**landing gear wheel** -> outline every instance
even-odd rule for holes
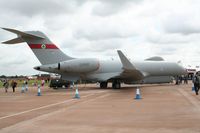
[[[113,89],[120,89],[121,88],[121,84],[120,81],[113,81],[112,86]]]
[[[107,88],[107,84],[109,83],[106,82],[101,82],[100,84],[100,88]]]

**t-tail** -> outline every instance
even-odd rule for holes
[[[39,31],[26,31],[24,32],[13,29],[7,28],[1,28],[3,29],[10,32],[17,34],[17,38],[15,38],[1,43],[8,44],[15,44],[19,43],[26,42],[32,50],[35,55],[38,59],[42,65],[51,64],[52,64],[64,61],[73,59],[73,58],[65,54],[53,43],[50,40],[45,34]]]

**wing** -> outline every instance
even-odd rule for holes
[[[120,74],[120,78],[127,79],[131,79],[136,81],[141,80],[146,76],[145,73],[144,73],[139,70],[137,70],[137,69],[127,58],[119,49],[118,51],[117,51],[123,67],[122,66],[123,72]]]
[[[115,79],[117,79],[125,81],[138,81],[144,79],[144,77],[148,75],[144,72],[142,72],[135,67],[127,58],[122,52],[118,50],[119,51],[117,51],[122,64],[122,69],[124,70],[116,72],[101,73],[97,73],[88,75],[86,76],[90,79],[96,79],[98,81],[105,81]]]

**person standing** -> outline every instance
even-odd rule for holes
[[[11,82],[11,86],[13,90],[14,81],[13,79]]]
[[[26,80],[24,81],[25,85],[25,90],[28,91],[28,81]]]
[[[179,85],[179,78],[178,74],[175,78],[176,82],[175,85]]]
[[[45,85],[45,81],[44,78],[41,82],[43,83],[41,83],[42,87]]]
[[[7,93],[9,85],[9,81],[5,80],[4,84],[5,90],[6,94]]]
[[[196,95],[198,95],[199,89],[200,79],[198,75],[198,73],[197,73],[194,78],[194,82],[193,80],[194,84],[194,86]]]
[[[17,82],[13,80],[11,84],[13,91],[14,93],[15,91],[15,89],[17,85]]]
[[[186,74],[184,77],[184,84],[188,84],[188,76]]]

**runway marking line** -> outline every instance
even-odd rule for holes
[[[67,108],[63,109],[60,109],[46,114],[38,116],[32,119],[24,121],[22,121],[13,125],[6,127],[5,127],[1,129],[2,133],[4,130],[5,132],[9,131],[7,132],[11,131],[16,130],[16,129],[18,126],[20,130],[20,127],[24,127],[24,124],[32,124],[30,123],[34,122],[47,118],[49,118],[49,116],[56,114],[69,109],[73,109],[74,106],[78,106],[79,105],[74,105],[72,106],[71,106],[66,109]],[[97,96],[97,97],[93,99],[89,99],[85,101],[78,103],[80,106],[80,104],[84,104],[95,100],[109,96],[111,94],[103,94],[105,95]],[[83,96],[81,97],[88,97],[92,95],[95,95],[93,94],[89,95]],[[72,99],[70,100],[74,100],[76,99]]]
[[[47,105],[32,109],[24,111],[10,115],[2,117],[0,117],[0,120],[11,117],[16,116],[27,113],[38,110],[47,108],[61,104],[67,103],[73,101],[77,100],[75,99],[70,99],[60,102]],[[93,94],[88,94],[90,95],[82,96],[83,97],[88,97],[92,95],[95,95]]]

